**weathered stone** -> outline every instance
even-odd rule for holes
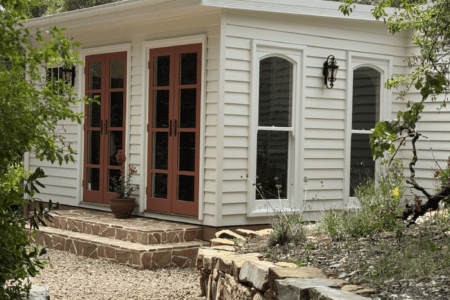
[[[244,263],[248,261],[259,261],[259,258],[256,256],[235,256],[232,258],[231,275],[233,275],[236,280],[239,280],[239,277],[240,271]]]
[[[185,242],[190,241],[194,241],[195,239],[195,230],[187,230],[185,231],[184,232],[183,237],[183,241]]]
[[[97,258],[97,254],[96,249],[97,251],[97,245],[92,243],[83,242],[82,244],[81,242],[82,250],[81,255],[93,258],[95,257],[91,257],[91,256],[95,256],[96,259]],[[96,252],[95,253],[95,254],[92,253]]]
[[[130,264],[131,256],[131,255],[130,251],[126,250],[116,250],[116,261],[117,263]]]
[[[151,269],[152,267],[152,257],[153,253],[144,253],[142,256],[142,264],[144,269]]]
[[[141,267],[142,265],[141,257],[141,253],[137,251],[132,251],[131,256],[131,261],[132,265]]]
[[[207,248],[201,248],[198,250],[197,263],[197,268],[203,268],[207,270],[212,271],[212,270],[215,265],[215,263],[213,266],[213,261],[216,262],[218,257],[223,256],[228,256],[234,254],[234,253],[229,251],[225,251],[215,250]]]
[[[288,268],[278,267],[274,267],[269,269],[269,281],[272,287],[275,285],[275,280],[277,279],[292,278],[290,277],[297,278],[308,278],[327,279],[320,269],[311,267],[302,267]]]
[[[341,289],[341,290],[346,291],[354,291],[358,290],[363,289],[363,287],[356,285],[345,285],[347,286],[343,286]]]
[[[358,290],[354,292],[354,293],[362,295],[363,294],[373,294],[377,292],[375,291],[377,290],[368,288],[364,288],[359,290]]]
[[[50,297],[48,287],[31,286],[30,293],[28,298],[25,299],[29,300],[45,300],[50,299]],[[26,294],[24,292],[23,294],[26,298]]]
[[[206,290],[209,277],[209,274],[205,273],[206,272],[201,272],[200,275],[200,279],[199,277],[201,292],[201,296],[206,296],[207,293]]]
[[[127,241],[127,231],[119,228],[117,228],[116,231],[115,239],[125,241]]]
[[[242,246],[242,244],[235,245],[234,241],[228,239],[218,238],[214,238],[216,239],[211,239],[211,245],[212,247],[217,246],[225,245],[226,246]]]
[[[212,300],[216,300],[217,298],[216,299],[217,291],[217,280],[216,282],[213,278],[211,285],[211,292]]]
[[[253,238],[257,236],[257,233],[256,232],[252,230],[242,229],[238,229],[235,231],[239,234],[244,237]]]
[[[265,236],[270,234],[273,230],[274,229],[265,229],[257,231],[256,230],[256,234],[259,236]]]
[[[271,289],[267,290],[264,294],[264,298],[267,299],[273,300],[277,300],[277,298],[273,290],[274,289]]]
[[[259,293],[256,293],[253,297],[253,299],[251,300],[265,300],[264,296]]]
[[[273,263],[265,261],[246,261],[243,265],[239,274],[239,281],[244,282],[249,282],[253,286],[259,290],[264,291],[268,289],[268,273],[270,267],[276,267]]]
[[[232,240],[237,239],[241,241],[245,241],[246,240],[243,236],[233,232],[234,231],[227,230],[223,230],[215,233],[215,236],[218,238],[224,239],[228,239]]]
[[[339,290],[328,287],[324,287],[322,286],[320,287],[315,287],[311,288],[309,294],[310,300],[369,300],[370,298],[363,297],[359,295],[354,294],[350,292],[346,291]]]
[[[293,263],[283,262],[278,262],[274,264],[280,267],[296,268],[298,267],[297,265]]]
[[[219,277],[217,283],[217,292],[216,290],[215,298],[216,300],[223,299],[224,295],[224,279],[223,277]]]
[[[105,246],[105,257],[109,259],[115,259],[115,252],[116,252],[115,248],[113,248],[109,246]]]
[[[349,284],[349,282],[345,280],[339,279],[330,279],[332,280],[340,287],[342,287]]]
[[[136,243],[137,241],[137,232],[135,231],[128,231],[128,235],[127,240],[133,243]]]
[[[65,239],[59,236],[54,235],[53,238],[53,248],[58,250],[63,251],[65,248]]]
[[[170,250],[168,251],[155,252],[153,253],[152,262],[152,268],[162,268],[168,266],[171,262],[172,257],[171,256],[171,252]]]
[[[300,299],[309,299],[309,290],[313,287],[324,286],[337,288],[337,284],[333,281],[328,279],[320,279],[298,278],[287,278],[285,279],[281,279],[275,280],[275,286],[272,287],[277,295],[277,299],[281,300]]]
[[[167,232],[166,235],[166,242],[169,243],[176,243],[180,242],[179,235],[178,237],[178,232],[173,231],[171,232]]]
[[[252,299],[252,295],[250,289],[238,283],[231,275],[227,274],[225,274],[224,289],[224,294],[223,299],[226,300],[235,300],[246,299],[250,300]]]

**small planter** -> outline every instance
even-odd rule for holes
[[[131,214],[136,206],[135,198],[125,198],[121,199],[117,198],[110,198],[110,207],[112,212],[115,216],[116,218],[121,219],[127,218],[131,216]]]

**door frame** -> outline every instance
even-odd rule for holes
[[[85,86],[86,74],[84,74],[86,56],[127,51],[126,88],[126,115],[124,120],[125,122],[125,143],[124,148],[126,157],[129,159],[130,129],[131,90],[131,57],[132,43],[123,43],[114,45],[99,47],[88,48],[80,50],[80,60],[83,61],[84,65],[76,65],[76,81],[75,86],[77,86],[79,91],[78,95],[85,95]],[[86,203],[96,205],[96,203],[88,202],[83,202],[83,196],[84,164],[85,155],[84,151],[85,143],[85,136],[84,129],[85,119],[82,119],[82,123],[78,128],[78,146],[76,150],[78,154],[77,161],[77,169],[78,173],[77,188],[76,194],[79,200],[78,204]],[[85,105],[84,101],[80,101],[77,106],[79,112],[85,113]],[[128,175],[128,168],[125,168],[126,175]]]
[[[205,82],[206,78],[206,34],[190,36],[142,42],[142,49],[142,111],[144,115],[141,116],[141,149],[142,161],[147,159],[149,154],[148,143],[148,138],[147,127],[149,123],[149,118],[148,114],[149,108],[149,72],[148,65],[151,49],[161,48],[194,44],[202,44],[201,77],[200,112],[200,138],[199,159],[199,172],[198,203],[199,207],[198,212],[198,220],[203,220],[204,211],[203,207],[204,199],[203,193],[204,189],[204,172],[205,132],[206,90]],[[147,181],[148,167],[146,163],[141,164],[141,185],[139,201],[139,211],[144,213],[147,201]],[[158,213],[145,212],[150,216],[153,214],[158,217]],[[180,219],[184,218],[180,214]]]

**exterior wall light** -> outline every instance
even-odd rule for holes
[[[336,63],[335,57],[331,54],[324,63],[323,70],[324,79],[324,83],[328,89],[331,89],[334,85],[334,81],[336,81],[336,77],[337,71],[339,67]],[[330,86],[328,86],[328,82],[330,82]]]
[[[75,67],[68,68],[64,67],[62,69],[61,75],[61,79],[63,79],[67,84],[71,84],[72,88],[74,86],[74,82],[76,74],[75,73]]]

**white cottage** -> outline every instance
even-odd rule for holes
[[[391,75],[407,72],[403,59],[411,50],[411,42],[405,32],[392,36],[383,22],[376,22],[370,12],[371,6],[358,5],[350,17],[344,17],[338,9],[340,2],[301,0],[129,0],[31,20],[27,24],[28,28],[66,27],[65,35],[83,43],[80,56],[84,64],[75,70],[74,88],[80,97],[98,95],[102,105],[80,103],[71,109],[87,115],[82,126],[66,121],[59,124],[67,131],[63,134],[77,152],[76,162],[61,166],[30,157],[26,159],[26,166],[31,169],[42,167],[49,176],[44,182],[47,187],[40,197],[45,201],[51,199],[66,205],[109,211],[110,178],[118,176],[119,168],[115,156],[118,150],[124,150],[129,164],[138,170],[132,181],[141,187],[136,196],[138,205],[134,215],[219,227],[267,224],[272,213],[265,203],[288,210],[302,207],[306,218],[317,221],[322,210],[343,207],[352,199],[351,178],[356,180],[363,170],[372,177],[379,167],[372,161],[368,135],[378,119],[394,119],[403,104],[395,101],[398,92],[385,90],[384,83]],[[332,89],[324,85],[324,63],[331,54],[340,66]],[[264,195],[257,193],[253,183],[262,183]]]

